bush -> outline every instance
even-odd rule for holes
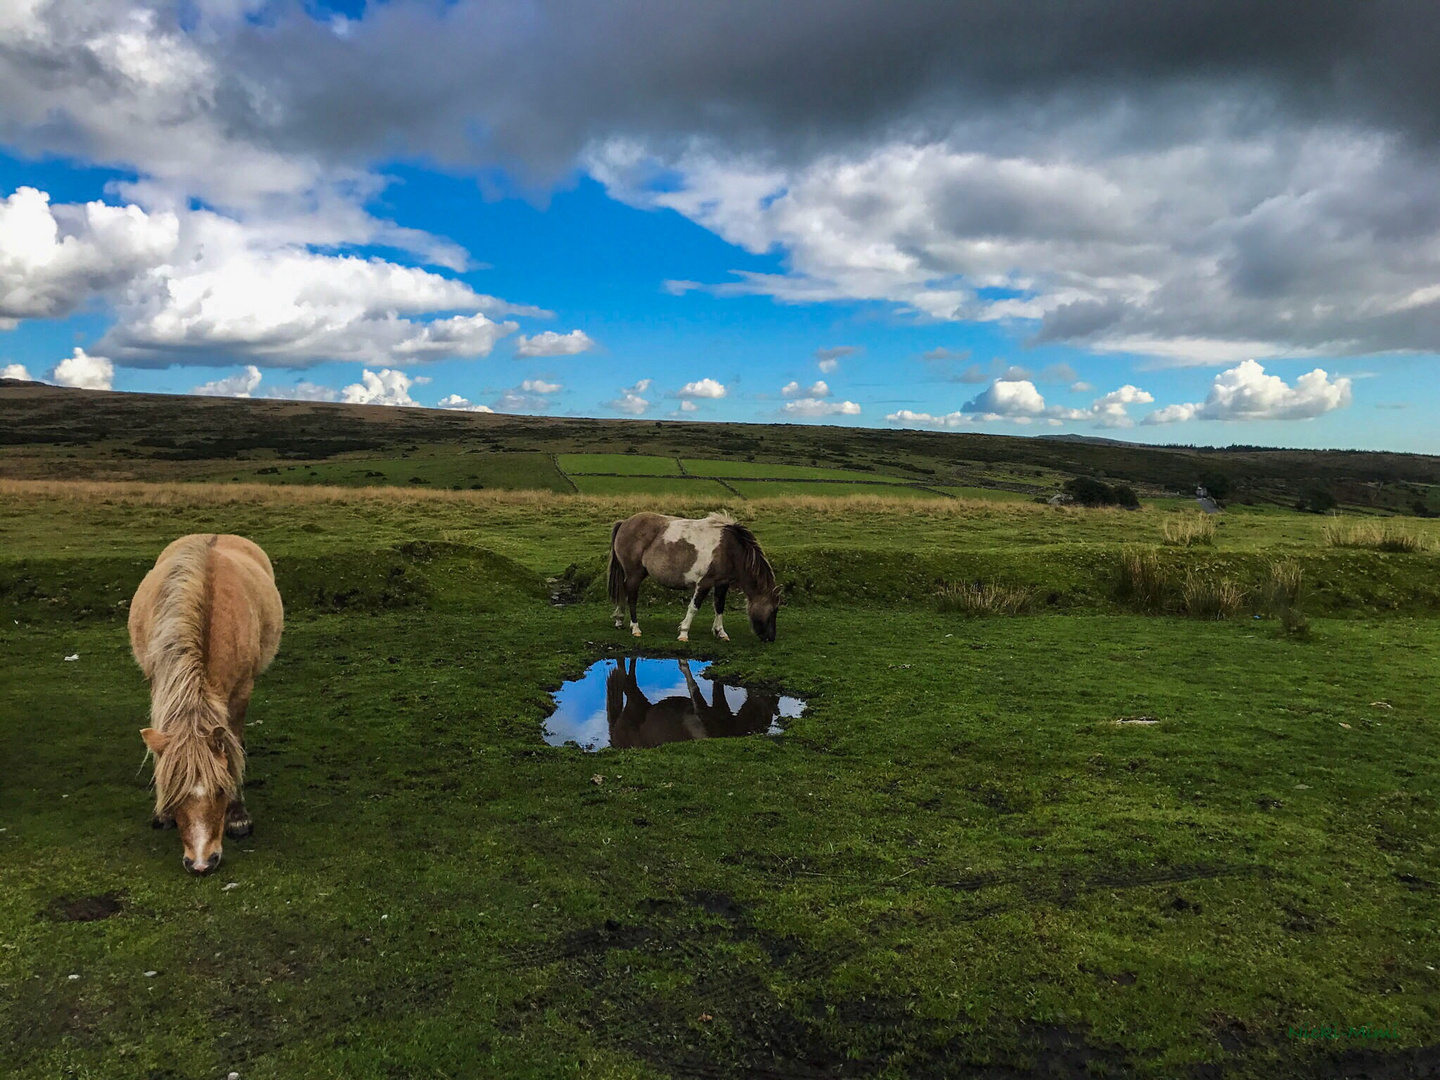
[[[1186,614],[1194,618],[1211,619],[1222,619],[1232,617],[1242,611],[1246,597],[1246,590],[1232,579],[1203,576],[1193,573],[1187,573],[1182,589],[1182,596]]]
[[[1322,534],[1326,544],[1333,547],[1369,549],[1388,552],[1411,553],[1423,551],[1428,547],[1423,536],[1393,520],[1348,522],[1341,518],[1326,523]]]
[[[1070,495],[1075,503],[1089,507],[1109,506],[1117,504],[1116,491],[1109,485],[1101,481],[1088,477],[1075,477],[1065,483],[1063,487],[1064,492]]]
[[[1278,620],[1285,634],[1301,638],[1308,636],[1309,622],[1303,611],[1306,594],[1303,567],[1292,561],[1271,563],[1268,577],[1261,591],[1261,601],[1265,613]]]
[[[1162,566],[1157,552],[1150,550],[1124,551],[1120,559],[1115,594],[1118,600],[1131,605],[1144,612],[1159,613],[1164,611],[1173,589],[1173,584],[1167,570]]]
[[[1304,495],[1296,504],[1296,508],[1303,511],[1307,510],[1314,513],[1327,513],[1335,508],[1338,504],[1338,500],[1330,491],[1320,488],[1314,488],[1307,491]]]
[[[961,612],[974,615],[1021,615],[1029,611],[1034,604],[1034,595],[1029,587],[976,582],[942,587],[937,596],[937,605],[941,612]]]
[[[1233,490],[1233,483],[1228,475],[1217,473],[1207,473],[1200,478],[1199,484],[1205,488],[1209,496],[1218,503],[1222,502],[1229,497]]]
[[[1202,514],[1187,514],[1167,519],[1162,526],[1162,534],[1163,542],[1168,545],[1186,547],[1200,545],[1211,546],[1214,542],[1216,527],[1214,521],[1210,516]]]

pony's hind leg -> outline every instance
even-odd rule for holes
[[[687,607],[686,614],[679,628],[678,640],[686,643],[689,639],[689,629],[698,609],[704,602],[710,591],[708,587],[697,587]]]
[[[619,629],[624,627],[624,605],[617,603],[612,616],[615,628]]]
[[[632,636],[641,637],[641,631],[638,622],[637,609],[640,587],[644,579],[645,573],[643,570],[638,573],[627,578],[627,597],[630,620],[630,627]]]

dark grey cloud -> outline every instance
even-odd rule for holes
[[[214,104],[238,131],[263,132],[292,148],[354,156],[399,148],[459,161],[491,156],[548,176],[567,169],[587,140],[621,134],[646,137],[706,135],[807,151],[903,122],[915,130],[1017,102],[1033,115],[1087,111],[1095,99],[1121,98],[1137,103],[1136,131],[1143,134],[1145,103],[1157,88],[1179,88],[1191,102],[1226,92],[1249,100],[1258,121],[1270,110],[1385,127],[1428,142],[1440,134],[1440,25],[1431,3],[1411,0],[1317,5],[1307,0],[1153,2],[1149,0],[950,0],[856,0],[841,4],[820,0],[651,3],[646,0],[504,0],[446,5],[426,1],[377,5],[339,34],[295,4],[277,5],[265,19],[235,22],[213,45],[234,75]]]

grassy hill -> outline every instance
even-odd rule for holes
[[[1331,493],[1342,506],[1363,512],[1440,512],[1440,457],[1372,452],[1158,448],[1105,440],[1040,438],[823,426],[533,417],[449,412],[429,409],[93,392],[0,381],[0,477],[176,480],[360,486],[408,485],[466,489],[543,490],[600,494],[718,492],[741,498],[796,494],[817,483],[816,494],[1050,495],[1072,476],[1093,476],[1131,484],[1144,496],[1189,495],[1197,483],[1217,476],[1229,484],[1237,501],[1289,506],[1317,488]]]

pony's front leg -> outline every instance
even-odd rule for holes
[[[245,744],[245,720],[254,683],[247,683],[235,688],[228,703],[228,724],[243,753]],[[224,827],[225,835],[233,839],[247,837],[253,832],[253,824],[243,801],[243,793],[237,785],[236,794],[227,807]],[[232,762],[232,773],[236,774],[236,763]]]
[[[225,817],[225,835],[233,839],[243,838],[251,835],[253,828],[253,823],[243,802],[243,796],[238,796],[228,804]]]
[[[686,614],[679,628],[678,640],[686,643],[689,639],[689,629],[700,605],[703,604],[709,592],[708,588],[697,587],[687,607]]]
[[[712,627],[715,636],[720,640],[728,642],[729,638],[723,627],[723,614],[728,587],[724,585],[717,585],[715,589],[715,597],[714,601],[716,613]]]

